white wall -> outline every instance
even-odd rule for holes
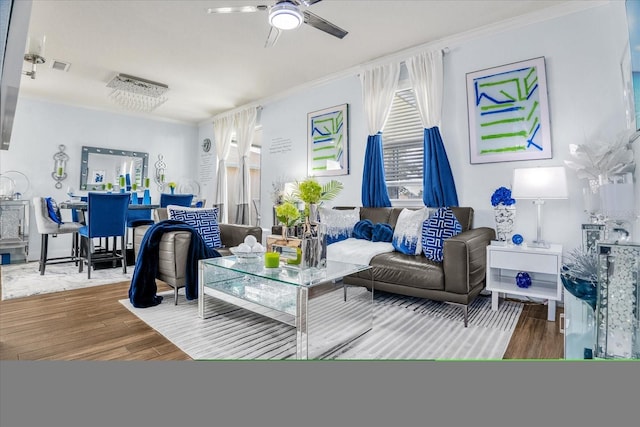
[[[444,62],[445,73],[442,133],[457,187],[460,206],[472,206],[475,211],[475,226],[495,227],[490,197],[496,188],[510,185],[512,170],[517,167],[562,165],[569,156],[568,146],[572,143],[582,143],[602,135],[612,139],[625,128],[620,61],[628,39],[624,2],[613,2],[606,5],[536,23],[481,36],[451,45]],[[545,56],[547,76],[553,158],[548,160],[509,162],[475,165],[470,164],[466,92],[466,73],[541,56]],[[302,91],[286,99],[263,104],[262,123],[264,133],[262,166],[263,180],[263,215],[265,225],[272,218],[270,199],[271,181],[284,174],[299,177],[306,175],[306,113],[346,102],[350,108],[350,150],[351,170],[350,175],[335,177],[345,184],[345,189],[332,205],[361,205],[360,193],[366,137],[359,80],[354,75]],[[565,252],[581,244],[580,224],[586,221],[581,193],[582,182],[577,179],[573,170],[567,169],[569,188],[569,200],[547,202],[543,209],[543,239],[564,244]],[[534,240],[536,232],[535,206],[525,201],[517,202],[517,217],[515,231],[523,235],[526,241]],[[275,137],[293,140],[292,151],[280,154],[270,154],[270,144]],[[640,156],[640,147],[636,147],[636,157]]]
[[[101,147],[144,152],[149,152],[148,174],[153,178],[154,166],[159,154],[165,155],[167,181],[178,181],[182,178],[196,179],[197,166],[198,126],[154,120],[59,104],[31,98],[19,97],[10,147],[8,151],[0,151],[0,171],[16,170],[25,174],[30,182],[30,190],[23,198],[51,196],[58,201],[67,200],[66,189],[70,186],[77,190],[80,186],[81,146]],[[62,182],[63,186],[58,191],[51,176],[54,165],[53,156],[61,144],[66,146],[65,152],[70,158],[67,164],[68,177]],[[49,239],[49,257],[68,255],[71,245],[69,236],[60,236],[56,239]],[[40,237],[31,214],[29,260],[37,260],[40,253]],[[151,189],[152,201],[159,202],[159,192],[153,183]],[[70,212],[63,211],[63,220],[70,220]]]

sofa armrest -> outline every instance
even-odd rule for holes
[[[486,246],[490,244],[491,240],[495,240],[495,230],[488,227],[481,227],[468,230],[445,240],[443,248],[443,263],[445,287],[445,291],[462,294],[466,294],[473,288],[485,280],[486,270]]]
[[[223,247],[233,247],[243,243],[246,236],[253,235],[260,244],[262,241],[262,228],[250,225],[232,224],[220,223],[219,226],[220,227],[221,239]]]

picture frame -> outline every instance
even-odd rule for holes
[[[552,158],[552,153],[545,62],[544,56],[472,72],[466,74],[468,112],[470,161],[473,164],[546,159]]]
[[[348,104],[343,104],[308,113],[308,176],[336,176],[349,174],[349,127]]]

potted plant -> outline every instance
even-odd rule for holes
[[[324,201],[328,201],[334,199],[340,192],[343,188],[343,184],[336,180],[332,180],[321,186],[316,179],[312,177],[310,177],[300,182],[296,182],[296,186],[293,193],[293,197],[305,202],[305,214],[309,219],[311,223],[315,223],[317,220],[317,208],[318,204]]]
[[[276,207],[276,217],[279,222],[283,224],[283,238],[287,239],[288,231],[291,227],[295,226],[300,218],[300,212],[292,202],[286,202],[281,204]]]

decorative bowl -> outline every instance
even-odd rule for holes
[[[243,251],[238,250],[238,247],[231,247],[229,249],[232,254],[236,256],[239,261],[242,260],[257,260],[261,258],[264,254],[265,252],[264,250],[260,251],[253,251],[249,252]]]
[[[597,299],[597,285],[587,280],[580,279],[570,275],[563,271],[561,274],[561,279],[564,286],[573,296],[584,301],[591,306],[594,311],[596,309]]]

